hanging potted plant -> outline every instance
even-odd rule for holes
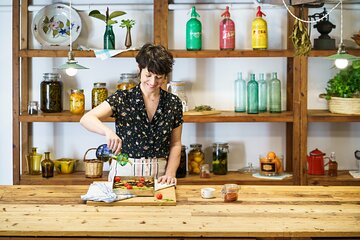
[[[360,60],[355,60],[351,65],[344,69],[339,71],[333,78],[328,81],[325,94],[321,94],[320,96],[328,100],[329,111],[333,113],[350,114],[360,114]]]
[[[89,14],[90,17],[93,17],[101,20],[105,22],[106,26],[106,29],[104,35],[104,49],[115,49],[115,36],[113,30],[112,25],[118,23],[116,20],[112,20],[115,18],[123,15],[127,13],[126,12],[120,11],[115,11],[110,14],[109,13],[109,8],[107,8],[105,15],[100,13],[100,11],[96,10],[91,11]]]
[[[128,29],[127,30],[125,41],[125,46],[127,49],[131,47],[132,43],[131,36],[131,29],[135,24],[135,20],[129,19],[125,19],[127,20],[122,20],[120,26],[120,27]]]

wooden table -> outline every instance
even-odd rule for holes
[[[201,198],[199,193],[202,186],[195,186],[183,185],[177,186],[177,206],[89,206],[80,200],[80,195],[86,193],[88,186],[29,186],[21,185],[19,186],[0,186],[0,238],[6,236],[15,236],[19,238],[26,236],[33,237],[37,236],[52,237],[66,236],[71,237],[104,237],[201,237],[242,237],[246,238],[267,237],[283,238],[288,237],[360,237],[360,186],[334,186],[330,187],[312,186],[241,186],[238,201],[233,203],[224,203],[220,193],[221,186],[211,186],[216,188],[216,198],[207,200]]]

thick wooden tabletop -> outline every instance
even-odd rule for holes
[[[216,199],[201,199],[200,194],[200,186],[179,185],[176,190],[177,206],[89,206],[80,200],[80,195],[86,193],[88,186],[39,186],[35,185],[27,186],[0,186],[0,236],[39,236],[56,237],[60,236],[79,237],[199,237],[324,237],[360,237],[360,186],[334,186],[330,187],[312,186],[241,186],[238,202],[224,203],[220,191],[221,186],[213,186],[216,190]]]

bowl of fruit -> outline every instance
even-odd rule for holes
[[[283,155],[277,154],[274,152],[269,152],[266,154],[260,154],[259,158],[260,164],[260,175],[267,176],[275,176],[280,175],[282,174],[284,170],[283,165]]]

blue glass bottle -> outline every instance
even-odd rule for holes
[[[246,112],[246,81],[242,78],[242,74],[240,71],[238,74],[238,78],[239,79],[235,80],[235,112]]]
[[[115,49],[115,36],[113,30],[112,25],[106,25],[106,29],[104,35],[104,49]]]
[[[277,77],[277,73],[275,72],[273,73],[272,74],[272,78],[269,83],[269,104],[270,112],[273,113],[277,113],[281,112],[281,82]]]
[[[259,105],[258,102],[258,84],[256,80],[255,79],[255,74],[250,74],[250,80],[247,85],[247,113],[252,114],[257,114]]]
[[[267,110],[267,84],[264,78],[264,74],[262,72],[259,76],[258,86],[259,90],[259,112],[266,112]]]

